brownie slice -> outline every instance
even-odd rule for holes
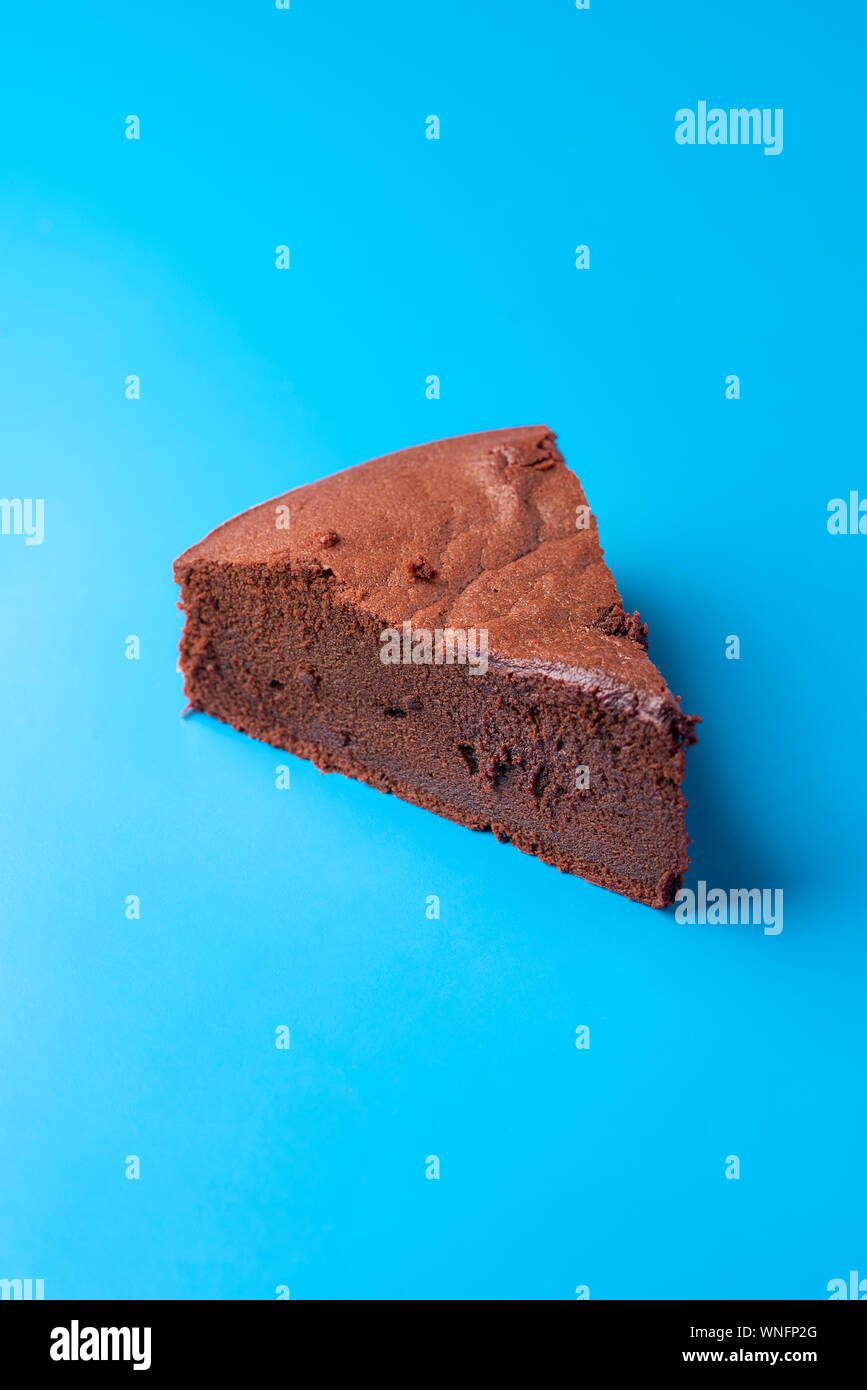
[[[688,863],[681,782],[696,719],[686,716],[646,654],[646,626],[624,609],[581,486],[563,462],[551,430],[543,426],[462,436],[395,453],[296,489],[227,521],[175,561],[186,617],[180,655],[189,704],[250,735],[478,830],[486,830],[559,868],[656,907],[672,902]]]

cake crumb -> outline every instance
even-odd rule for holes
[[[439,571],[432,566],[424,557],[420,556],[415,560],[406,562],[406,571],[413,582],[433,580],[439,576]]]
[[[624,637],[635,642],[640,646],[646,649],[648,645],[648,625],[642,622],[637,611],[630,614],[613,605],[598,616],[593,625],[595,629],[607,636]]]

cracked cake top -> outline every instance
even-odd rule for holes
[[[413,628],[487,628],[489,659],[498,665],[582,684],[621,699],[631,689],[645,713],[673,724],[685,738],[688,722],[644,649],[646,629],[636,615],[627,615],[600,546],[597,526],[578,478],[565,465],[552,431],[544,425],[465,435],[393,453],[297,488],[248,510],[211,532],[176,561],[175,574],[179,582],[199,562],[259,565],[324,574],[334,599],[365,611],[388,627],[409,621]]]

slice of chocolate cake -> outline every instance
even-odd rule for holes
[[[688,863],[683,797],[684,747],[694,741],[694,718],[685,716],[646,653],[646,626],[624,611],[580,483],[564,464],[551,431],[542,426],[469,435],[395,453],[289,492],[230,520],[183,554],[174,564],[186,617],[180,656],[189,703],[246,733],[475,829],[484,829],[559,868],[658,908],[672,901]]]

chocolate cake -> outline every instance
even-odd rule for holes
[[[672,902],[688,863],[682,784],[686,746],[695,741],[694,718],[685,715],[646,653],[646,624],[625,612],[579,481],[566,467],[550,430],[543,426],[461,436],[388,455],[297,489],[233,518],[183,554],[174,565],[187,618],[180,648],[189,705],[266,742],[476,829],[485,830],[563,870],[658,908]]]

